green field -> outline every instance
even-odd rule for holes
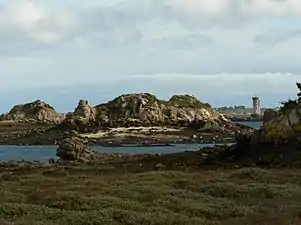
[[[29,225],[42,224],[49,225],[84,224],[95,225],[99,224],[108,225],[126,224],[131,225],[187,224],[191,225],[214,224],[236,225],[247,224],[301,224],[301,170],[270,170],[256,169],[220,170],[188,172],[172,171],[157,172],[153,171],[141,173],[111,173],[109,168],[102,166],[83,166],[59,166],[40,169],[21,170],[3,169],[0,175],[0,224],[24,224]]]

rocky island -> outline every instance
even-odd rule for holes
[[[24,121],[23,115],[20,122],[10,115],[5,115],[1,127],[12,134],[17,126],[19,130],[15,135],[16,140],[30,140],[29,137],[50,138],[61,138],[56,153],[60,160],[51,160],[47,163],[13,162],[0,163],[0,224],[18,224],[19,220],[27,224],[147,224],[196,224],[300,224],[300,199],[301,187],[300,182],[301,150],[300,146],[301,122],[301,99],[285,102],[279,111],[267,110],[264,116],[264,125],[258,130],[251,131],[230,122],[214,111],[207,104],[194,107],[155,100],[158,107],[153,108],[146,104],[141,97],[134,95],[124,95],[108,103],[93,107],[89,106],[87,101],[80,101],[74,112],[61,117],[58,123],[49,122],[41,117],[32,116],[36,121]],[[136,155],[103,153],[95,152],[89,147],[93,135],[96,140],[111,140],[102,132],[112,132],[113,140],[120,138],[127,141],[127,135],[133,135],[133,128],[139,129],[135,136],[144,135],[146,127],[152,130],[154,126],[160,129],[173,129],[177,136],[183,135],[179,129],[191,129],[196,133],[201,132],[213,135],[236,131],[235,142],[232,146],[217,146],[196,151],[188,151],[172,154],[142,154]],[[138,97],[132,103],[128,103],[127,97]],[[162,135],[161,131],[155,131],[152,135]],[[50,108],[44,103],[38,102],[38,105]],[[184,96],[193,101],[192,96]],[[174,118],[171,122],[166,118]]]
[[[238,131],[244,133],[253,131],[253,129],[248,127],[233,123],[212,108],[209,104],[201,102],[193,96],[185,95],[176,95],[167,101],[158,99],[154,95],[147,93],[141,93],[139,94],[124,94],[108,102],[95,106],[90,106],[86,100],[80,100],[74,112],[70,112],[65,115],[60,114],[50,105],[40,100],[25,104],[13,107],[11,111],[5,114],[0,117],[0,144],[13,145],[49,145],[58,144],[65,138],[74,136],[82,139],[87,143],[94,145],[104,145],[115,146],[127,144],[141,144],[145,145],[158,144],[181,143],[213,143],[218,142],[222,143],[235,141],[235,135]]]

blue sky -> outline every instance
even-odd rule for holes
[[[55,106],[61,112],[73,110],[80,98],[88,99],[93,105],[109,100],[123,93],[150,92],[161,98],[168,99],[174,94],[186,93],[195,95],[202,101],[208,102],[214,106],[241,104],[251,106],[251,96],[256,94],[261,97],[263,105],[268,107],[277,105],[280,101],[296,95],[295,83],[301,78],[301,0],[151,0],[117,0],[113,1],[95,0],[82,1],[70,0],[0,0],[0,39],[1,43],[0,54],[0,112],[8,111],[13,105],[38,99],[44,100]]]

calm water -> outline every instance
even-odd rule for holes
[[[51,158],[56,158],[55,155],[57,146],[0,146],[0,162],[12,160],[22,160],[32,161],[36,160],[41,161],[47,161]],[[214,146],[211,144],[181,144],[176,146],[150,147],[93,147],[93,150],[100,152],[118,153],[139,154],[151,153],[152,154],[156,153],[163,154],[167,154],[185,151],[196,151],[202,148],[207,147]],[[239,123],[250,126],[255,128],[259,128],[262,123],[253,121],[251,122],[239,122]]]
[[[247,126],[253,127],[257,129],[259,129],[261,127],[262,123],[261,121],[243,121],[239,122],[236,122]]]
[[[55,155],[57,146],[0,146],[0,162],[12,160],[17,160],[15,161],[21,160],[32,161],[36,160],[41,161],[47,161],[51,158],[56,158]],[[201,148],[213,146],[213,144],[180,144],[175,146],[153,147],[92,147],[92,149],[98,152],[115,153],[141,154],[150,153],[162,153],[166,154],[187,151],[196,151],[201,149]]]

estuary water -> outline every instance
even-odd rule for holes
[[[51,158],[56,158],[55,154],[56,152],[57,146],[0,146],[0,162],[3,162],[13,160],[17,161],[21,160],[32,161],[38,160],[36,161],[47,162]],[[145,153],[154,154],[168,154],[186,151],[197,151],[203,148],[212,146],[215,144],[177,144],[179,145],[171,146],[149,147],[146,146],[142,147],[92,147],[92,149],[99,152],[110,153],[116,153],[139,154],[147,154]],[[240,122],[239,123],[256,128],[257,130],[261,126],[261,122],[254,121]]]

